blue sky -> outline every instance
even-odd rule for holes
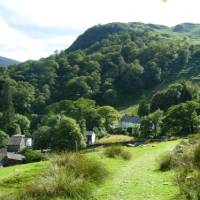
[[[146,23],[153,23],[173,26],[180,23],[187,22],[200,23],[200,11],[199,13],[200,4],[200,0],[168,0],[164,2],[161,0],[0,0],[0,30],[1,34],[0,41],[0,56],[8,57],[22,61],[29,59],[37,59],[48,56],[56,50],[66,49],[76,38],[80,34],[88,28],[99,23],[103,24],[113,22],[131,22],[138,21]]]

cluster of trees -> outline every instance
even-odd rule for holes
[[[188,42],[183,40],[177,41],[171,36],[165,37],[152,29],[148,27],[142,27],[130,28],[127,26],[121,28],[119,23],[115,25],[110,25],[93,28],[88,32],[85,33],[83,38],[78,39],[79,43],[75,43],[76,48],[69,48],[68,50],[57,53],[47,58],[36,61],[30,61],[5,69],[3,73],[7,75],[18,83],[20,83],[19,88],[24,93],[29,87],[29,107],[24,108],[26,112],[30,109],[35,112],[42,112],[46,104],[65,99],[76,100],[81,97],[94,99],[99,104],[104,104],[118,106],[122,104],[126,104],[125,97],[130,97],[133,99],[139,97],[144,89],[148,89],[154,87],[162,82],[172,77],[170,76],[185,67],[188,63],[196,54],[199,50],[191,46]],[[94,40],[95,37],[99,40]],[[166,38],[169,41],[166,43]],[[89,36],[92,35],[93,39]]]
[[[128,102],[126,101],[139,98],[143,90],[150,90],[164,81],[170,81],[175,74],[195,60],[197,64],[199,61],[200,48],[189,44],[188,40],[181,38],[179,41],[171,35],[156,31],[157,29],[161,30],[164,27],[153,25],[147,25],[135,23],[131,24],[122,24],[116,23],[91,28],[84,34],[68,49],[59,53],[57,52],[47,58],[43,58],[37,61],[29,61],[5,68],[0,68],[0,128],[4,146],[7,140],[4,134],[12,135],[18,133],[34,136],[35,140],[41,135],[41,141],[36,141],[35,144],[45,143],[58,148],[55,143],[54,133],[64,134],[64,131],[58,131],[58,127],[65,129],[64,123],[68,124],[68,131],[72,125],[76,131],[76,135],[80,135],[77,144],[72,148],[77,148],[82,145],[82,138],[84,138],[84,131],[94,129],[101,134],[102,132],[111,128],[118,115],[117,111],[108,105],[117,107]],[[140,108],[139,115],[148,115],[147,121],[152,118],[157,118],[163,113],[156,110],[159,109],[167,112],[171,106],[195,98],[196,91],[193,87],[188,91],[188,85],[178,84],[170,88],[154,95],[151,105],[146,105],[144,99],[143,104],[144,110]],[[150,126],[146,121],[145,127]],[[160,130],[157,126],[155,130]]]
[[[38,127],[33,134],[35,147],[40,149],[47,148],[63,150],[65,149],[70,150],[74,150],[85,146],[85,134],[87,130],[93,130],[97,133],[97,137],[105,134],[109,131],[119,118],[119,114],[117,110],[110,106],[97,106],[94,100],[81,98],[75,101],[69,100],[64,100],[55,103],[47,107],[45,115],[43,115],[41,119]]]
[[[119,117],[118,111],[110,106],[97,106],[95,100],[80,98],[76,100],[62,100],[51,104],[45,107],[43,113],[32,113],[28,110],[30,105],[26,105],[27,111],[26,113],[15,106],[15,99],[14,98],[16,94],[14,88],[13,81],[7,80],[3,83],[2,98],[3,105],[0,114],[0,123],[1,127],[0,134],[0,147],[4,147],[9,141],[9,136],[16,134],[23,134],[27,136],[32,136],[34,140],[34,147],[38,149],[44,149],[49,148],[57,150],[76,150],[85,146],[85,134],[87,130],[95,130],[100,136],[110,130]],[[22,97],[20,101],[24,101]],[[20,94],[21,90],[17,95]]]
[[[171,85],[166,89],[158,92],[153,96],[150,106],[146,100],[142,100],[139,107],[138,112],[142,118],[140,129],[141,133],[141,136],[146,137],[158,137],[166,135],[183,136],[194,133],[198,133],[200,130],[200,118],[199,87],[196,85],[189,82],[185,82],[181,83],[176,83]]]

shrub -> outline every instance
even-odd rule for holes
[[[132,156],[131,156],[130,152],[126,151],[122,146],[118,145],[114,145],[110,147],[109,147],[104,150],[104,155],[111,158],[120,157],[121,157],[125,160],[130,160]]]
[[[190,151],[189,147],[188,149],[189,143],[187,141],[183,140],[170,152],[167,152],[160,156],[160,158],[158,160],[159,165],[159,169],[162,171],[166,171],[168,170],[175,169],[183,165],[187,162],[187,163],[192,162],[192,157]]]
[[[120,155],[122,151],[122,147],[118,145],[114,145],[110,147],[109,147],[104,150],[104,154],[108,157],[113,158],[117,156],[121,156]]]
[[[40,198],[47,197],[63,196],[70,197],[80,198],[82,195],[86,196],[88,195],[91,188],[91,183],[80,176],[76,176],[76,174],[72,172],[69,168],[55,166],[51,165],[51,166],[41,178],[37,181],[33,182],[33,184],[27,188],[27,193],[26,193],[28,196]]]
[[[183,139],[175,148],[172,152],[169,152],[165,154],[160,158],[159,162],[159,166],[160,170],[165,171],[173,168],[174,169],[176,170],[175,176],[175,180],[178,186],[179,186],[180,194],[180,198],[178,199],[195,200],[199,200],[200,198],[200,142],[199,144],[193,143],[189,143],[184,140]]]
[[[78,153],[63,153],[59,155],[55,155],[52,161],[53,165],[56,165],[60,167],[65,166],[71,170],[78,176],[80,175],[87,179],[88,179],[93,182],[100,183],[102,182],[109,173],[108,171],[103,164],[99,160],[95,159],[89,158],[85,155]]]
[[[200,142],[194,149],[194,165],[200,169]]]
[[[180,190],[180,194],[186,198],[182,198],[184,199],[191,200],[199,200],[200,196],[200,171],[198,170],[193,170],[192,168],[188,167],[187,168],[183,167],[184,168],[180,168],[178,172],[176,174],[176,181],[178,185]]]
[[[172,165],[172,153],[170,152],[168,152],[164,154],[160,157],[159,162],[159,169],[162,171],[166,171],[171,169]]]
[[[108,134],[105,128],[104,127],[100,127],[98,128],[96,127],[93,129],[96,134],[96,137],[99,139],[104,137],[108,135]]]
[[[45,155],[41,153],[34,150],[28,149],[26,149],[23,154],[24,154],[24,155],[26,158],[26,163],[36,162],[40,162],[41,161],[46,160],[46,159]]]
[[[191,134],[187,137],[190,139],[195,139],[199,140],[200,138],[200,133],[195,133],[197,134]]]
[[[48,168],[40,177],[25,187],[23,193],[22,191],[17,200],[38,199],[47,199],[55,197],[67,197],[71,198],[80,199],[85,198],[89,196],[95,184],[101,183],[107,176],[108,178],[109,173],[103,164],[99,161],[95,159],[95,160],[89,158],[84,155],[77,153],[63,153],[59,155],[54,155]]]
[[[131,160],[132,156],[130,153],[131,152],[126,151],[122,151],[120,155],[124,160]]]
[[[129,133],[126,128],[114,128],[116,129],[112,129],[110,132],[115,135],[120,135],[118,134],[123,135],[129,135]]]
[[[183,195],[185,199],[190,200],[199,200],[200,198],[200,144],[190,144],[185,147],[183,154],[179,157],[179,161],[180,163],[176,171],[176,179],[175,179],[179,187],[181,195]]]

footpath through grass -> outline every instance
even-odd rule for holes
[[[86,153],[91,157],[98,158],[100,157],[102,161],[107,166],[111,173],[105,183],[100,185],[96,188],[94,188],[93,194],[91,198],[86,200],[168,200],[175,199],[176,194],[178,193],[178,189],[173,180],[173,172],[161,172],[157,170],[158,166],[156,160],[160,155],[167,151],[172,150],[179,141],[172,141],[168,142],[149,144],[142,147],[127,147],[127,150],[131,152],[133,158],[129,161],[125,161],[119,158],[114,159],[110,158],[106,158],[103,154],[103,148],[98,148],[95,152]],[[18,191],[20,187],[36,177],[43,169],[47,167],[47,162],[42,162],[40,163],[23,165],[0,169],[0,200],[5,193],[14,193]],[[50,200],[61,200],[60,198],[56,198]],[[64,200],[69,200],[65,198]]]
[[[166,142],[154,144],[149,144],[143,147],[131,147],[127,149],[132,153],[133,159],[130,161],[114,160],[110,159],[106,162],[108,166],[113,173],[112,177],[108,179],[104,185],[96,190],[94,194],[95,199],[102,200],[164,200],[168,200],[175,199],[176,194],[178,193],[178,189],[173,180],[173,172],[161,172],[157,170],[158,166],[156,161],[159,156],[165,152],[172,150],[179,141],[169,141],[171,142]]]

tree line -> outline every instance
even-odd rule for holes
[[[0,128],[5,139],[2,141],[7,141],[7,135],[11,135],[19,133],[34,137],[34,134],[38,135],[42,134],[51,136],[51,141],[55,141],[53,137],[56,129],[62,136],[63,131],[59,132],[57,128],[64,129],[63,123],[68,124],[68,129],[73,124],[77,133],[81,133],[78,146],[81,146],[85,130],[91,130],[95,129],[100,134],[110,129],[118,116],[118,113],[115,108],[125,105],[129,102],[140,98],[145,90],[151,90],[162,83],[171,81],[175,75],[182,69],[195,63],[199,63],[199,56],[200,49],[198,45],[193,45],[186,39],[182,38],[178,39],[168,34],[161,33],[150,27],[138,25],[124,26],[120,24],[111,24],[106,26],[94,27],[89,35],[83,34],[84,38],[79,38],[79,43],[76,43],[76,48],[72,48],[67,50],[55,53],[47,58],[43,58],[37,61],[29,61],[5,68],[0,68]],[[170,106],[186,100],[190,94],[187,91],[186,86],[182,85],[176,90],[183,96],[176,96],[172,99],[167,100],[165,105],[165,95],[162,91],[153,98],[150,111],[155,112],[158,108],[166,112]],[[173,87],[168,94],[173,96]],[[56,146],[56,144],[51,144],[51,146]],[[160,28],[155,26],[156,30]]]
[[[176,83],[169,85],[166,89],[156,92],[153,96],[149,105],[148,101],[144,98],[142,99],[139,106],[138,113],[142,118],[140,129],[142,137],[149,137],[174,136],[186,136],[189,134],[198,133],[200,130],[200,99],[199,86],[190,82],[184,82],[180,83]]]

